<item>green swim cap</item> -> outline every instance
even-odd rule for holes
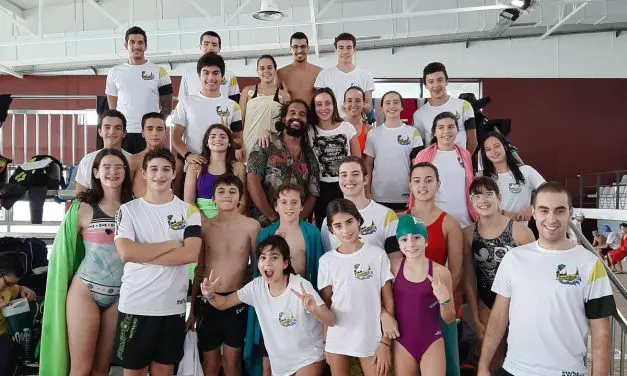
[[[411,215],[404,215],[399,218],[396,234],[397,239],[409,234],[414,234],[422,236],[427,241],[427,230],[423,222]]]

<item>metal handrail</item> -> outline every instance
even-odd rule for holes
[[[613,315],[613,320],[611,320],[611,336],[610,353],[611,355],[609,367],[610,371],[609,374],[614,376],[616,368],[615,363],[615,347],[617,338],[616,335],[616,325],[620,326],[620,342],[618,376],[625,376],[625,359],[627,355],[625,353],[626,348],[625,341],[627,330],[627,320],[623,314],[617,309],[616,309]],[[627,300],[627,291],[606,263],[602,263],[611,282],[621,296]],[[569,227],[573,232],[584,247],[590,252],[601,258],[599,254],[572,222],[569,222]]]
[[[569,222],[569,227],[575,234],[578,239],[585,248],[592,253],[601,258],[601,255],[598,253],[587,239],[572,222]],[[608,275],[608,277],[612,283],[623,297],[627,300],[627,290],[621,283],[616,276],[611,270],[607,264],[603,263],[603,265]],[[627,330],[627,322],[625,328]]]

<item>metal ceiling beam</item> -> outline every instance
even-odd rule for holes
[[[312,29],[312,41],[315,48],[315,53],[317,58],[319,59],[320,57],[320,48],[318,38],[318,33],[316,21],[316,16],[314,0],[309,0],[310,18],[311,25]]]
[[[401,19],[428,16],[482,11],[491,10],[500,10],[509,8],[507,5],[494,5],[422,11],[376,15],[362,16],[342,18],[326,19],[322,20],[316,19],[316,25],[327,24],[339,24],[345,22],[359,22],[376,20],[395,19]],[[32,41],[27,40],[13,41],[0,41],[0,47],[55,43],[84,41],[93,40],[110,40],[118,38],[123,38],[124,34],[113,33],[108,35],[88,35],[84,34],[79,36],[69,35],[59,38],[46,38],[42,40]],[[234,25],[216,25],[212,30],[219,32],[249,30],[260,30],[280,27],[281,28],[311,26],[311,22],[309,21],[288,22],[279,24],[273,23],[261,23]],[[149,37],[172,35],[198,34],[204,32],[206,29],[195,28],[195,29],[151,31],[146,31]],[[134,0],[129,1],[131,4]]]
[[[413,4],[408,7],[407,9],[402,9],[406,12],[410,12],[414,11],[419,4],[419,0],[414,0]]]
[[[26,24],[24,20],[20,18],[15,14],[3,7],[0,7],[0,14],[4,14],[13,24],[17,26],[31,36],[36,37],[38,36],[26,25]]]
[[[0,65],[0,72],[4,72],[4,73],[8,74],[17,78],[23,79],[23,75],[20,73],[6,66],[2,65]]]
[[[118,27],[123,27],[123,24],[118,20],[110,13],[107,11],[100,5],[97,2],[93,0],[84,0],[96,10],[108,19],[114,24]]]
[[[474,12],[492,10],[500,10],[510,8],[510,6],[499,4],[493,5],[471,7],[453,8],[408,12],[384,14],[376,15],[364,16],[348,17],[332,19],[319,20],[315,21],[318,25],[323,24],[330,24],[348,22],[357,22],[392,19],[399,19],[428,16]]]
[[[230,25],[231,24],[233,20],[235,20],[238,16],[243,10],[252,0],[245,0],[245,1],[240,4],[240,5],[235,11],[228,19],[226,23],[226,25]]]
[[[187,0],[187,2],[191,4],[196,10],[202,14],[205,18],[209,19],[212,17],[211,16],[207,10],[197,1],[199,0]]]
[[[43,29],[44,9],[44,0],[39,0],[38,5],[38,30],[37,28],[39,38],[43,38]]]
[[[317,13],[317,17],[319,18],[323,16],[337,0],[329,0],[327,4]]]
[[[540,37],[540,40],[544,40],[557,30],[563,25],[570,19],[573,17],[590,3],[590,1],[581,4],[576,7],[566,16],[562,18],[559,22],[549,29],[548,28],[547,32]]]
[[[2,9],[14,15],[21,21],[25,21],[24,10],[21,8],[10,2],[6,0],[0,0],[0,9]]]

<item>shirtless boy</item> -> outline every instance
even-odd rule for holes
[[[314,90],[314,83],[318,74],[322,69],[321,67],[311,64],[307,61],[309,51],[308,38],[303,32],[295,32],[290,39],[290,48],[293,58],[292,63],[278,70],[278,76],[279,84],[282,84],[283,88],[288,91],[292,100],[297,99],[310,103]]]
[[[239,178],[231,174],[225,174],[215,179],[213,196],[219,212],[214,218],[202,220],[203,247],[199,257],[192,288],[192,296],[196,297],[200,295],[200,283],[213,270],[220,270],[217,294],[227,295],[243,287],[245,283],[246,269],[254,257],[256,240],[260,227],[258,222],[239,213],[238,204],[243,194],[243,184]],[[248,309],[244,303],[221,312],[199,298],[190,312],[187,324],[189,330],[196,322],[200,348],[203,353],[203,370],[205,375],[218,376],[219,365],[218,354],[219,347],[224,344],[222,364],[226,376],[241,376],[240,354],[246,332],[247,314]]]
[[[129,157],[128,160],[132,178],[133,192],[136,197],[143,197],[146,192],[146,181],[140,172],[144,157],[149,150],[153,150],[159,147],[165,147],[167,134],[165,119],[162,114],[155,112],[151,112],[143,115],[141,124],[142,128],[141,134],[145,140],[146,148],[142,151]],[[182,163],[178,158],[176,161],[176,176],[174,181],[175,193],[180,191],[176,188],[181,184],[182,168]]]

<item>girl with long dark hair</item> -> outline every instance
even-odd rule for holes
[[[339,115],[337,102],[332,90],[325,87],[316,90],[312,99],[311,108],[312,125],[308,130],[309,141],[319,164],[320,179],[320,195],[316,202],[314,213],[316,223],[319,229],[325,217],[328,203],[334,199],[343,197],[339,185],[339,165],[344,158],[350,155],[361,157],[361,153],[356,131],[353,125],[344,121]]]
[[[47,294],[44,307],[45,314],[42,337],[42,364],[57,362],[54,368],[59,374],[108,376],[117,320],[117,306],[124,266],[114,245],[115,217],[121,204],[133,199],[131,176],[128,163],[121,151],[114,149],[102,149],[96,156],[93,164],[90,189],[79,194],[66,215],[54,243],[48,277],[48,292],[54,290],[53,294]],[[50,347],[67,346],[69,353],[70,367],[66,370],[67,362],[63,359],[50,359],[55,351],[57,356],[59,350]]]
[[[501,206],[504,215],[518,221],[526,222],[531,219],[531,193],[546,181],[533,167],[519,163],[515,157],[513,148],[507,139],[500,132],[489,132],[479,147],[483,169],[480,173],[495,180],[500,190],[502,199]]]
[[[207,218],[211,218],[217,215],[217,208],[213,200],[213,185],[216,178],[227,173],[235,174],[245,185],[245,165],[235,159],[235,147],[231,131],[222,124],[213,124],[207,130],[203,138],[203,150],[201,154],[202,158],[207,162],[201,165],[194,163],[189,164],[185,180],[184,191],[184,201],[197,206]],[[246,212],[246,198],[245,192],[239,207],[241,213]]]

